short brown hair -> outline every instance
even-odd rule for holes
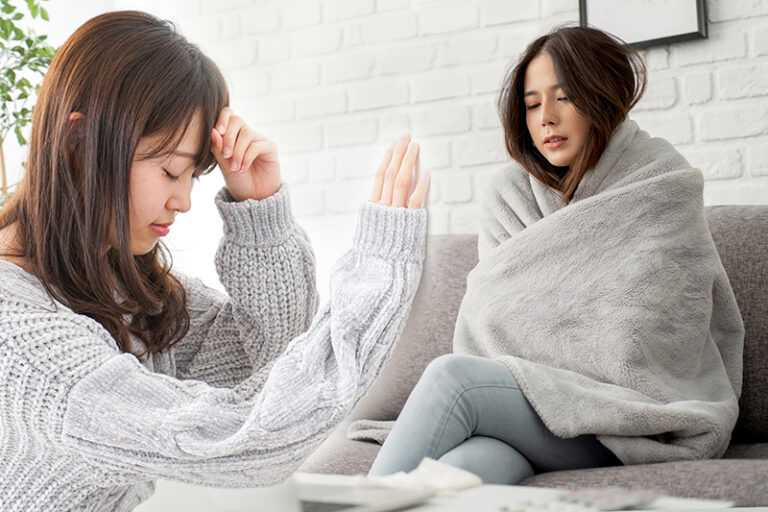
[[[507,152],[540,182],[560,192],[565,202],[570,201],[579,183],[587,171],[594,168],[608,144],[612,133],[642,96],[646,86],[646,69],[643,60],[633,48],[615,37],[594,28],[580,27],[560,27],[532,42],[506,77],[498,101],[499,114],[504,129]],[[584,145],[568,168],[554,166],[544,158],[535,146],[527,128],[524,98],[525,73],[530,62],[544,52],[551,57],[557,78],[569,100],[589,120],[589,129]]]
[[[195,162],[197,175],[211,170],[215,164],[209,137],[221,109],[228,104],[228,90],[218,67],[169,23],[137,10],[102,14],[84,23],[58,50],[45,77],[35,106],[26,172],[13,199],[0,213],[0,228],[16,224],[20,248],[27,270],[38,277],[50,295],[77,313],[91,317],[106,328],[123,351],[131,351],[131,335],[144,342],[147,348],[136,355],[161,351],[181,340],[189,328],[185,289],[170,272],[170,256],[160,242],[148,254],[134,255],[130,249],[129,221],[130,217],[129,190],[131,168],[139,140],[149,135],[167,134],[152,153],[163,154],[174,150],[196,113],[200,112],[202,121],[201,146]],[[69,118],[74,111],[84,114],[78,119]]]

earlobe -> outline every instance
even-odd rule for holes
[[[70,122],[79,120],[84,118],[84,114],[78,111],[75,111],[70,113],[68,118]]]

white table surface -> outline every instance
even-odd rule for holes
[[[409,509],[408,512],[498,512],[505,506],[515,503],[541,500],[550,497],[555,497],[563,491],[557,489],[523,486],[497,485],[483,485],[454,493],[435,496],[423,505]],[[757,512],[762,510],[768,512],[768,508],[725,508],[729,503],[710,500],[703,500],[663,497],[653,502],[652,510],[701,511],[710,511],[723,510],[732,512],[741,511]],[[299,486],[303,484],[322,485],[355,485],[359,482],[358,477],[297,473],[293,478]]]
[[[196,512],[222,512],[226,511],[249,512],[274,509],[262,507],[276,498],[275,488],[237,489],[207,488],[166,481],[158,481],[156,495],[136,509],[136,512],[171,512],[175,511]],[[556,496],[561,490],[522,486],[484,485],[455,493],[435,496],[424,504],[407,510],[414,512],[499,512],[502,507],[515,503],[544,499],[550,496]],[[702,500],[667,498],[654,502],[653,510],[676,510],[680,512],[724,511],[735,512],[768,512],[768,507],[750,508],[725,508],[716,502]],[[299,488],[303,485],[316,485],[353,486],[358,484],[361,477],[299,473],[293,476],[293,481]]]

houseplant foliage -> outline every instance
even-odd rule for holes
[[[47,35],[38,35],[27,25],[25,17],[38,18],[48,21],[50,16],[42,4],[48,0],[0,0],[0,109],[0,204],[4,203],[9,194],[5,161],[1,145],[12,132],[22,147],[26,142],[22,130],[32,119],[32,101],[55,51],[46,41]]]

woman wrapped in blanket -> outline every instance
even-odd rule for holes
[[[361,207],[353,246],[332,273],[329,303],[318,312],[313,254],[307,237],[292,217],[288,189],[281,181],[276,146],[229,109],[226,84],[215,64],[167,23],[140,12],[112,12],[87,21],[59,49],[44,80],[35,109],[26,174],[17,193],[0,215],[0,511],[129,511],[152,494],[154,479],[162,478],[206,485],[241,487],[276,483],[288,476],[348,412],[376,376],[401,330],[421,275],[427,214],[421,207],[429,184],[426,173],[411,190],[411,179],[419,148],[405,137],[388,150],[374,180],[372,200]],[[215,198],[225,229],[215,260],[226,295],[171,270],[161,242],[177,214],[189,210],[192,182],[218,164],[226,185]]]
[[[499,103],[508,152],[516,162],[500,172],[484,201],[479,238],[479,262],[469,275],[455,330],[453,354],[440,357],[427,367],[370,470],[375,475],[412,470],[425,456],[475,472],[487,483],[515,483],[539,472],[615,465],[720,457],[726,448],[738,414],[744,329],[732,290],[710,236],[703,212],[703,177],[665,140],[651,137],[626,116],[645,90],[645,66],[635,50],[597,29],[566,27],[534,40],[506,79]]]

